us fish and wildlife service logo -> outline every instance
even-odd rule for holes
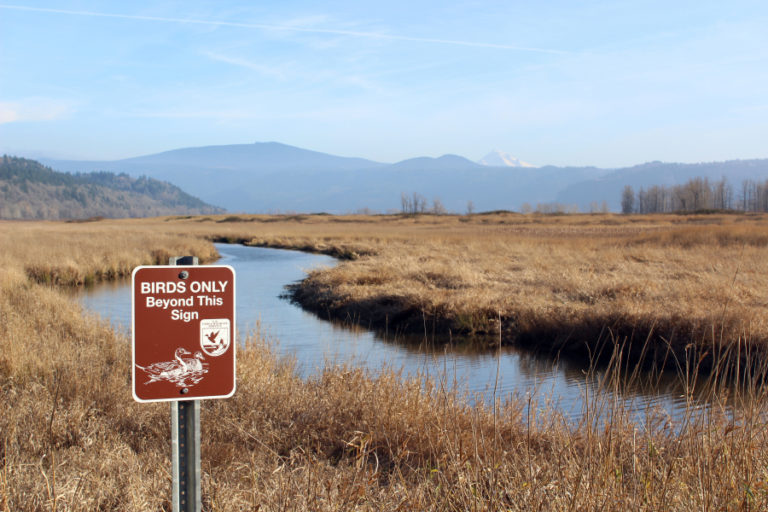
[[[230,323],[229,319],[202,319],[200,322],[200,345],[203,351],[209,356],[215,357],[226,353],[230,346],[231,341],[230,330]]]

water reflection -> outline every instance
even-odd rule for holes
[[[595,393],[604,372],[587,375],[584,362],[553,359],[512,347],[482,351],[467,344],[445,346],[427,342],[403,344],[401,337],[391,338],[358,328],[349,328],[337,323],[325,321],[281,298],[285,285],[301,280],[309,269],[337,264],[332,257],[292,251],[217,244],[221,259],[219,263],[234,266],[237,275],[236,298],[238,340],[256,329],[274,344],[279,353],[294,357],[302,376],[314,375],[329,365],[346,364],[364,367],[376,372],[384,368],[400,370],[407,376],[420,376],[440,379],[449,386],[455,384],[470,395],[489,402],[495,397],[502,400],[511,397],[533,397],[534,401],[551,403],[560,407],[566,417],[577,421],[584,410],[585,395]],[[685,408],[686,399],[675,378],[663,378],[653,392],[647,380],[621,386],[618,394],[608,393],[605,398],[625,402],[640,420],[648,408],[661,407],[674,417]],[[110,320],[115,328],[129,330],[131,319],[130,281],[102,284],[83,291],[78,298],[86,308]]]

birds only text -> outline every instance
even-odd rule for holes
[[[198,307],[212,307],[223,306],[225,300],[217,294],[225,293],[229,281],[192,281],[188,283],[183,281],[168,281],[166,282],[140,282],[140,295],[147,295],[144,299],[146,308],[157,308],[169,311],[171,320],[188,322],[199,319],[198,311],[188,309]],[[185,295],[189,293],[193,294],[182,297],[166,297],[170,295]]]

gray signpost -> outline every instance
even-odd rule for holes
[[[172,442],[173,512],[199,512],[201,508],[201,474],[200,443],[200,401],[195,399],[190,401],[176,401],[171,403]]]
[[[200,400],[195,400],[171,401],[172,455],[172,500],[173,512],[201,512],[201,472],[200,443]],[[185,257],[170,257],[169,265],[199,265],[198,257]]]

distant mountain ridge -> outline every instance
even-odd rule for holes
[[[99,216],[108,217],[136,217],[175,214],[202,214],[223,213],[222,209],[210,206],[173,185],[145,176],[134,179],[126,174],[115,175],[107,172],[96,172],[85,174],[73,174],[57,172],[35,161],[6,155],[0,159],[0,219],[75,219]]]
[[[153,154],[112,161],[88,161],[41,159],[40,161],[60,170],[74,172],[103,165],[133,174],[149,169],[154,169],[156,173],[167,174],[179,169],[200,169],[236,171],[247,171],[257,168],[268,168],[273,171],[293,171],[311,168],[318,171],[371,169],[388,165],[361,158],[341,157],[300,148],[276,142],[258,142],[251,144],[216,145],[175,149]]]
[[[436,158],[420,157],[389,164],[358,158],[339,157],[273,142],[262,143],[186,148],[121,160],[96,162],[43,160],[54,168],[67,171],[86,171],[100,169],[137,175],[145,175],[171,182],[208,202],[235,212],[276,212],[281,211],[347,213],[363,209],[384,212],[399,208],[401,193],[419,193],[431,201],[437,197],[448,211],[465,211],[469,202],[479,209],[511,209],[526,201],[534,202],[550,200],[553,192],[572,182],[590,178],[604,172],[593,168],[573,168],[560,173],[541,172],[537,169],[484,166],[457,155],[445,155]]]
[[[502,209],[519,210],[526,202],[534,208],[537,204],[559,202],[589,211],[590,203],[606,201],[612,210],[618,211],[622,187],[627,184],[637,187],[686,182],[694,172],[714,180],[733,175],[731,182],[735,185],[746,175],[755,180],[768,176],[768,159],[751,161],[749,165],[731,162],[704,164],[669,164],[657,162],[619,169],[579,167],[484,165],[457,155],[414,158],[391,164],[359,158],[341,157],[273,142],[186,148],[121,160],[95,162],[55,160],[42,160],[53,168],[75,172],[102,170],[139,176],[144,175],[170,182],[207,202],[235,212],[313,212],[346,213],[364,209],[382,212],[398,210],[402,193],[419,193],[429,201],[438,198],[448,211],[463,212],[471,200],[474,211]]]

